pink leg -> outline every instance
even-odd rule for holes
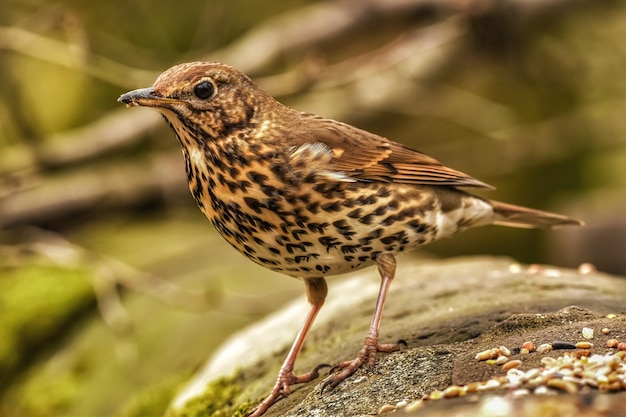
[[[324,278],[316,278],[314,279],[305,279],[307,297],[311,307],[302,327],[298,333],[290,350],[279,372],[276,383],[270,394],[253,410],[249,417],[259,417],[279,399],[291,393],[290,385],[307,382],[313,380],[319,376],[318,370],[329,365],[319,365],[309,372],[298,376],[293,374],[294,365],[298,354],[304,342],[308,332],[323,304],[327,293],[327,286]]]
[[[399,350],[399,344],[378,344],[379,331],[384,304],[390,285],[395,275],[396,262],[394,257],[390,254],[383,254],[377,258],[377,265],[382,280],[371,325],[363,346],[354,360],[340,362],[334,368],[337,372],[328,377],[323,383],[321,388],[322,393],[326,387],[333,388],[341,382],[353,374],[362,366],[366,363],[371,368],[374,366],[377,352],[391,352]]]

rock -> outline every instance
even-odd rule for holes
[[[541,357],[563,355],[564,349],[586,339],[582,335],[582,327],[596,329],[590,353],[618,352],[605,346],[609,338],[626,338],[626,280],[599,273],[580,275],[576,271],[544,266],[524,267],[509,259],[480,257],[460,258],[444,261],[417,261],[405,256],[399,260],[398,272],[387,301],[381,329],[381,343],[405,340],[409,347],[393,354],[379,354],[374,369],[362,369],[334,389],[319,393],[322,379],[296,387],[290,396],[278,402],[267,412],[267,416],[321,415],[326,416],[376,415],[383,406],[406,405],[437,390],[443,391],[442,396],[458,396],[460,391],[453,386],[462,386],[504,375],[501,365],[477,360],[474,356],[483,350],[505,346],[512,352],[511,360],[521,360],[520,370],[524,371],[541,366]],[[230,338],[172,402],[167,415],[195,415],[194,411],[205,410],[217,396],[213,391],[227,392],[234,398],[220,399],[226,413],[245,409],[270,391],[279,368],[308,308],[303,296],[282,310]],[[366,270],[337,282],[330,281],[329,297],[296,363],[296,373],[306,371],[321,363],[332,364],[355,357],[369,326],[379,282],[374,270]],[[458,399],[425,402],[420,409],[450,415],[441,410],[470,406],[475,411],[478,404],[474,394]],[[525,341],[532,341],[536,346],[557,342],[552,352],[521,354],[519,349]],[[613,397],[602,405],[619,406],[622,397]],[[612,329],[608,336],[600,332],[602,328]],[[596,395],[598,391],[587,387],[584,391]],[[595,402],[587,401],[585,406],[592,406]]]

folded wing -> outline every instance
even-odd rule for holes
[[[332,150],[333,156],[331,160],[332,168],[358,180],[392,182],[421,185],[435,185],[461,187],[494,188],[462,172],[445,166],[435,159],[427,155],[385,138],[343,123],[310,114],[301,114],[302,119],[302,130],[298,130],[298,136],[290,139],[297,147],[307,143],[322,143]]]

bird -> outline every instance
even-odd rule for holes
[[[152,87],[137,89],[121,95],[118,100],[128,107],[141,106],[157,109],[174,132],[182,148],[189,189],[200,209],[224,239],[238,251],[261,266],[303,281],[310,308],[281,367],[271,393],[253,409],[250,416],[257,417],[263,414],[277,401],[291,393],[291,386],[318,379],[321,366],[300,375],[293,374],[296,358],[327,294],[326,278],[375,265],[382,279],[370,327],[362,347],[354,359],[338,362],[322,383],[322,389],[332,389],[364,366],[374,367],[377,353],[399,350],[399,344],[378,344],[379,332],[385,300],[396,269],[396,255],[470,228],[491,224],[531,228],[552,228],[569,225],[581,226],[584,222],[567,216],[487,199],[472,194],[467,190],[494,188],[462,172],[445,166],[434,158],[384,137],[341,122],[291,108],[279,102],[242,72],[228,65],[212,62],[190,62],[171,67],[158,76]]]

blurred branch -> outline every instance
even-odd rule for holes
[[[322,2],[277,16],[262,23],[235,42],[227,47],[209,54],[211,59],[227,63],[251,74],[259,71],[271,64],[276,58],[288,52],[295,51],[335,39],[356,28],[366,25],[373,20],[380,21],[396,16],[428,9],[437,9],[450,12],[483,10],[490,2],[486,0],[342,0],[344,1]]]
[[[228,63],[248,73],[258,72],[280,55],[329,40],[366,23],[374,18],[379,19],[414,10],[419,7],[434,7],[445,8],[466,7],[484,3],[487,0],[371,0],[363,1],[345,0],[333,2],[324,2],[287,13],[262,23],[239,40],[226,48],[212,52],[207,58]],[[133,89],[147,84],[157,77],[158,73],[128,66],[106,57],[85,52],[87,42],[79,36],[72,36],[78,42],[68,43],[54,39],[17,27],[0,26],[0,48],[14,51],[21,54],[69,68],[76,68],[97,79],[128,89]]]
[[[152,111],[146,111],[130,112],[124,108],[110,112],[92,123],[79,128],[53,135],[46,139],[37,150],[39,162],[45,165],[54,166],[72,164],[93,158],[108,153],[113,150],[133,144],[149,131],[155,128],[161,119],[157,113]]]
[[[487,13],[503,6],[513,9],[518,13],[529,15],[549,11],[557,12],[562,6],[572,4],[575,0],[530,1],[524,0],[495,1],[489,0],[341,0],[321,2],[294,11],[288,12],[260,24],[238,40],[224,49],[212,52],[206,58],[229,64],[251,75],[267,67],[283,54],[334,40],[350,31],[375,21],[379,22],[397,16],[404,16],[421,12],[433,11],[445,17],[456,16],[472,17]]]
[[[170,307],[182,310],[200,312],[212,309],[235,314],[249,314],[254,315],[265,314],[272,309],[271,305],[258,300],[257,296],[227,292],[219,288],[208,290],[189,290],[171,282],[160,276],[142,271],[121,261],[89,250],[73,243],[58,234],[38,228],[28,227],[14,231],[21,243],[10,246],[0,245],[0,255],[8,261],[3,267],[17,268],[24,262],[23,257],[40,256],[61,267],[75,269],[88,269],[91,273],[92,285],[100,314],[104,322],[118,335],[127,336],[133,331],[131,321],[121,300],[120,287],[148,296]]]
[[[221,294],[213,292],[187,290],[160,277],[141,271],[115,259],[87,250],[68,241],[58,234],[34,228],[29,228],[25,230],[28,242],[16,247],[19,252],[42,255],[57,265],[70,268],[87,268],[93,272],[93,285],[100,312],[105,322],[118,333],[123,334],[128,332],[131,328],[128,317],[121,302],[118,286],[148,295],[172,307],[194,311],[202,311],[210,308],[214,308],[221,303]]]
[[[9,196],[0,199],[0,227],[22,223],[39,223],[48,220],[61,218],[75,212],[118,205],[134,206],[148,199],[161,198],[169,193],[182,193],[187,189],[182,168],[182,160],[179,154],[169,152],[150,156],[141,160],[134,160],[123,163],[107,164],[77,168],[68,173],[49,175],[44,179],[35,173],[22,180],[29,186],[25,189],[18,189]],[[41,186],[45,180],[45,187]]]
[[[87,56],[80,49],[80,45],[72,44],[49,38],[17,27],[0,26],[0,48],[10,50],[37,59],[73,69],[77,69],[99,80],[128,89],[133,89],[140,85],[144,85],[151,80],[155,79],[158,73],[130,67],[102,56],[90,54],[87,61],[77,58]]]
[[[463,19],[453,16],[441,22],[408,31],[380,47],[364,54],[348,58],[338,63],[326,65],[318,61],[311,63],[304,62],[304,68],[300,67],[286,73],[263,77],[257,79],[258,84],[275,96],[283,96],[296,93],[303,90],[315,82],[313,89],[320,90],[337,88],[362,80],[367,80],[381,72],[397,67],[401,68],[406,74],[413,75],[418,78],[425,73],[433,69],[436,65],[428,51],[436,50],[450,44],[467,32]]]
[[[26,242],[12,247],[0,246],[0,253],[14,262],[26,254],[29,258],[34,255],[43,257],[50,262],[65,268],[88,270],[97,305],[101,318],[117,337],[116,349],[120,360],[132,366],[137,358],[136,346],[132,337],[134,333],[132,322],[122,302],[119,286],[148,295],[173,307],[193,311],[203,311],[217,306],[221,301],[221,294],[216,292],[196,291],[188,290],[167,281],[157,276],[143,272],[117,260],[95,253],[73,244],[57,234],[34,228],[22,230]]]
[[[564,156],[579,153],[587,147],[592,139],[594,147],[610,149],[623,144],[626,130],[626,120],[623,116],[623,110],[626,106],[626,101],[612,99],[595,103],[577,108],[572,111],[534,123],[513,125],[491,133],[490,135],[497,140],[502,147],[500,164],[494,168],[497,172],[504,173],[535,166],[536,164],[562,160]],[[563,138],[567,138],[567,147],[563,146]],[[599,119],[603,123],[596,123]]]

